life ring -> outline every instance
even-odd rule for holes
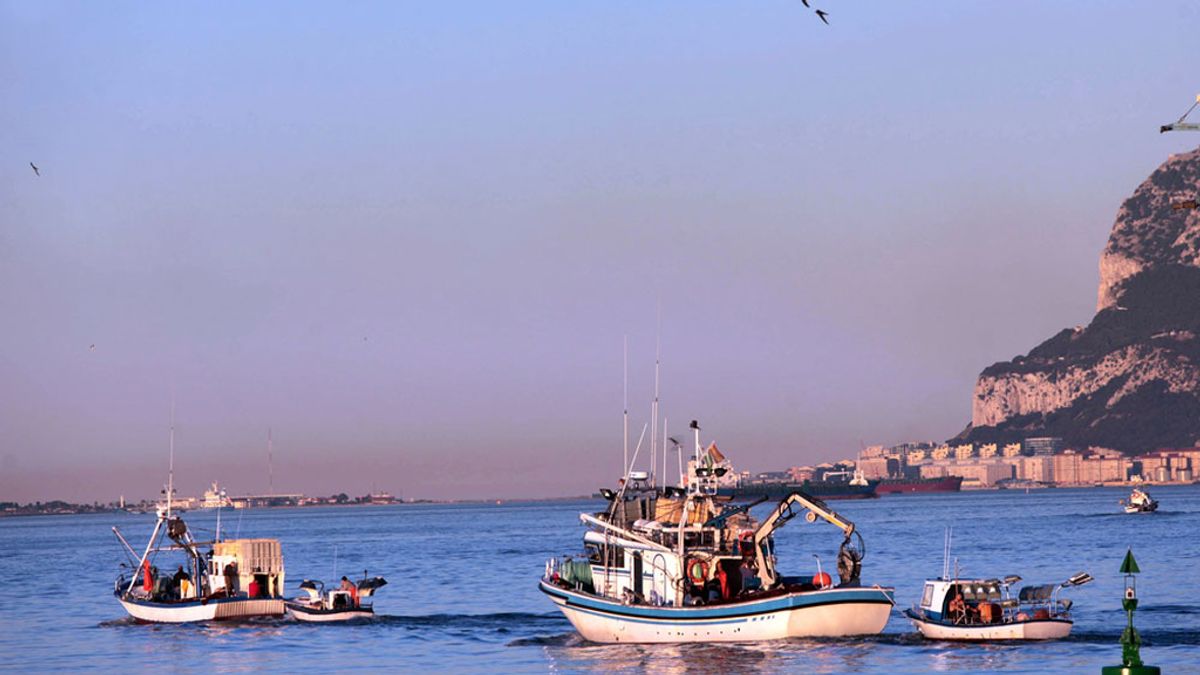
[[[708,573],[708,563],[697,558],[692,558],[687,565],[687,575],[689,580],[696,585],[702,585],[706,582]]]

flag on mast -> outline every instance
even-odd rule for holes
[[[718,464],[724,461],[725,457],[719,450],[714,440],[706,450],[707,457],[712,464]]]

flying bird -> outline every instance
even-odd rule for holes
[[[92,352],[94,352],[96,347],[95,344],[91,344],[89,347],[89,351]]]
[[[35,174],[35,176],[40,176],[40,172],[38,167],[30,161],[30,165],[32,169]]]
[[[809,1],[810,0],[801,0],[803,4],[806,8],[810,8]]]
[[[815,12],[822,21],[827,25],[829,25],[829,22],[827,18],[828,13],[820,9],[815,10]]]

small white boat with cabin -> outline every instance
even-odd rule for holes
[[[717,474],[711,457],[700,449],[698,423],[692,422],[696,442],[693,460],[679,487],[654,488],[645,472],[629,472],[619,492],[602,491],[611,502],[607,511],[579,516],[588,529],[584,536],[585,556],[549,559],[538,588],[551,599],[586,640],[603,643],[629,642],[659,643],[757,641],[796,637],[876,635],[884,629],[894,603],[894,589],[860,583],[863,542],[853,523],[831,510],[820,500],[796,491],[784,499],[759,523],[750,514],[750,508],[764,500],[737,507],[717,495]],[[801,513],[810,524],[820,518],[839,528],[845,537],[838,554],[838,583],[820,569],[811,576],[782,576],[777,567],[774,532]]]
[[[363,600],[372,597],[375,591],[388,583],[381,577],[367,577],[365,570],[363,578],[356,582],[350,582],[350,588],[339,586],[326,590],[323,582],[305,579],[299,586],[307,594],[285,602],[287,613],[300,622],[331,622],[374,618],[373,605]]]
[[[115,526],[112,530],[135,563],[127,565],[114,584],[114,595],[131,617],[142,623],[183,623],[284,615],[284,602],[281,594],[285,575],[280,543],[273,539],[237,539],[220,541],[219,527],[214,541],[197,541],[173,505],[173,426],[172,424],[171,459],[165,502],[157,510],[157,521],[144,551],[139,555]],[[159,574],[158,567],[160,554],[167,574]],[[168,574],[172,566],[177,570],[174,575]],[[205,546],[211,547],[207,554],[201,549]]]
[[[1023,579],[1015,574],[999,578],[963,578],[949,575],[949,534],[946,543],[946,558],[942,578],[926,580],[919,603],[903,611],[924,638],[939,640],[972,641],[1049,640],[1066,638],[1074,625],[1070,612],[1073,601],[1057,597],[1061,589],[1083,585],[1094,580],[1090,574],[1080,572],[1059,584],[1023,586],[1013,597],[1012,588]]]
[[[1123,500],[1120,502],[1126,514],[1139,513],[1148,513],[1156,511],[1158,507],[1158,502],[1151,497],[1147,491],[1139,487],[1133,487],[1128,501]]]

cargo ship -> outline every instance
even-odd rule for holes
[[[890,478],[881,480],[876,488],[876,493],[880,495],[888,494],[943,492],[959,492],[964,478],[960,476],[946,476],[938,478]]]
[[[878,497],[877,491],[880,481],[863,479],[861,473],[857,473],[849,480],[806,480],[801,483],[772,482],[748,483],[733,487],[718,488],[718,495],[739,498],[769,497],[773,499],[786,497],[790,493],[798,490],[804,494],[824,500],[839,499],[866,499]],[[831,472],[828,476],[847,472]]]

